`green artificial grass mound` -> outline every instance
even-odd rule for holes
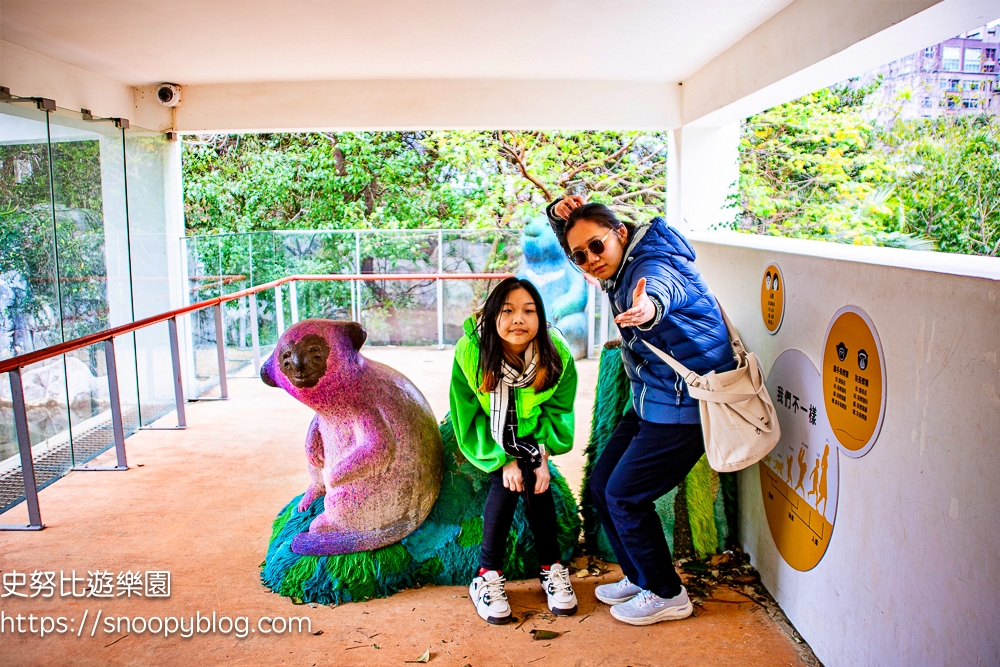
[[[449,414],[440,426],[444,447],[444,475],[438,499],[428,518],[418,529],[398,543],[376,550],[338,556],[301,556],[291,551],[291,542],[296,534],[307,530],[312,520],[323,511],[323,498],[317,499],[304,513],[296,510],[301,494],[283,508],[274,521],[266,558],[261,571],[261,582],[274,592],[297,601],[329,605],[389,596],[403,589],[421,584],[464,585],[469,583],[478,569],[479,549],[482,541],[483,511],[489,488],[488,476],[466,460],[458,448]],[[577,544],[581,526],[576,502],[565,480],[550,461],[551,483],[557,514],[557,539],[563,558],[570,559]],[[538,576],[539,565],[532,535],[528,527],[522,500],[516,511],[510,537],[505,575],[513,580]]]
[[[703,456],[679,487],[656,501],[655,505],[674,558],[706,557],[731,547],[735,537],[733,530],[736,519],[736,473],[718,473],[711,469]],[[590,436],[585,453],[584,484],[581,494],[584,533],[588,552],[611,562],[617,562],[590,497],[588,483],[595,464],[632,400],[630,384],[625,372],[620,349],[620,339],[608,342],[601,354]]]

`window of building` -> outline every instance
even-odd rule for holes
[[[975,109],[979,108],[979,99],[969,98],[971,99],[963,99],[962,103],[964,108],[969,109]]]
[[[947,108],[952,109],[956,108],[957,104],[956,103],[956,98],[952,97],[948,97],[947,102]]]
[[[932,98],[928,96],[926,96],[923,100],[923,107],[927,108],[931,108],[932,106]]]
[[[991,73],[996,72],[997,48],[985,48],[983,54],[983,60],[982,71]]]
[[[981,61],[982,49],[974,48],[965,48],[964,72],[979,72],[981,67]]]
[[[949,79],[948,82],[948,91],[958,91],[960,87],[960,79]]]
[[[936,46],[932,46],[924,49],[924,59],[929,58],[933,59],[936,55]]]
[[[959,71],[961,63],[961,51],[960,47],[956,47],[944,46],[942,52],[942,69],[946,71]]]

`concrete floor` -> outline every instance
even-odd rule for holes
[[[498,627],[486,626],[475,614],[462,587],[426,587],[379,600],[336,607],[296,606],[259,585],[258,573],[275,513],[308,484],[301,444],[311,413],[290,397],[255,380],[236,380],[230,384],[230,402],[189,404],[187,432],[143,431],[127,440],[130,469],[125,472],[76,472],[40,492],[44,531],[0,533],[0,570],[6,583],[16,573],[54,572],[56,588],[53,598],[0,597],[0,663],[7,665],[192,665],[196,664],[393,665],[415,660],[429,650],[432,665],[695,665],[740,663],[744,665],[802,665],[794,643],[755,605],[735,591],[718,588],[696,617],[641,629],[621,625],[593,597],[594,585],[617,578],[616,572],[573,580],[581,604],[578,615],[568,618],[548,618],[538,582],[519,582],[508,587],[514,611],[524,623]],[[370,357],[394,364],[417,382],[440,417],[446,407],[451,351],[382,348],[368,351]],[[165,599],[120,596],[110,599],[71,596],[71,574],[82,578],[76,589],[83,596],[88,571],[164,571],[171,572],[171,596]],[[107,626],[106,619],[189,617],[248,617],[247,637],[217,631],[186,638]],[[265,634],[261,618],[309,617],[312,632]],[[588,420],[597,363],[581,362],[581,425]],[[578,436],[577,454],[562,457],[567,475],[577,483],[586,428]],[[39,637],[40,617],[64,618],[67,631]],[[0,517],[0,523],[25,522],[23,504]],[[561,633],[556,639],[536,641],[530,632],[537,628]],[[23,632],[14,631],[7,617],[21,615]],[[60,595],[60,575],[66,578],[66,595]]]

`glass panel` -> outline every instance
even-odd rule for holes
[[[72,465],[70,434],[68,426],[67,361],[62,356],[22,368],[22,377],[30,439],[37,486],[41,488],[51,483],[66,473]],[[5,419],[11,418],[3,424],[4,430],[10,432],[4,439],[14,443],[12,452],[9,445],[3,450],[8,457],[0,463],[0,513],[24,500],[24,489],[12,418],[12,411],[4,410]],[[11,400],[9,380],[5,377],[0,387],[0,401],[9,407]]]
[[[379,280],[360,282],[361,320],[368,332],[368,343],[374,345],[427,345],[437,341],[436,296],[436,285],[434,280],[404,281]],[[363,233],[360,237],[360,273],[365,274],[436,274],[438,270],[438,232],[399,232]]]
[[[62,321],[55,259],[56,251],[51,192],[48,115],[27,104],[0,104],[0,358],[9,358],[62,341]],[[32,443],[41,443],[61,434],[68,446],[68,412],[61,358],[23,369],[22,374]],[[13,417],[11,390],[8,375],[4,374],[0,381],[0,512],[23,500],[23,482]],[[51,474],[47,467],[35,475],[42,484]]]
[[[0,103],[0,358],[9,358],[62,341],[59,295],[56,270],[53,213],[51,196],[47,114],[32,107]]]
[[[58,255],[65,338],[71,339],[132,321],[134,317],[126,194],[124,133],[110,121],[85,121],[80,114],[60,110],[50,115],[54,203],[58,237]],[[69,353],[64,360],[70,412],[70,460],[79,466],[113,444],[103,344]],[[136,425],[137,400],[134,353],[131,336],[116,340],[118,380],[126,431],[131,432]],[[97,398],[98,385],[103,393]]]
[[[128,228],[127,241],[130,245],[129,265],[134,299],[135,319],[142,319],[171,309],[167,246],[167,168],[171,152],[171,143],[161,134],[137,129],[126,132],[125,144],[127,177]],[[125,425],[128,430],[137,391],[139,402],[135,407],[135,424],[140,419],[146,426],[174,409],[174,391],[167,323],[163,323],[134,332],[134,336],[124,337],[116,342]],[[134,377],[134,386],[127,383]]]
[[[421,230],[381,230],[377,231],[304,231],[189,237],[186,242],[192,301],[207,299],[220,292],[231,293],[251,283],[258,285],[289,275],[352,275],[358,266],[362,274],[438,274],[439,262],[445,273],[516,273],[522,258],[518,231],[502,230],[435,231]],[[433,278],[418,281],[384,280],[360,282],[356,288],[348,281],[297,281],[294,297],[290,285],[284,286],[282,303],[285,327],[292,325],[293,304],[299,318],[360,319],[368,331],[370,345],[428,345],[437,343],[437,284]],[[480,304],[496,280],[443,282],[445,341],[454,343],[461,336],[463,320]],[[250,338],[249,304],[241,299],[226,306],[227,350],[229,372],[250,377],[252,354]],[[262,360],[271,352],[278,336],[274,289],[258,294],[258,314]],[[210,311],[200,315],[193,332],[199,351],[195,366],[206,369],[196,375],[205,381],[215,365],[214,334]]]

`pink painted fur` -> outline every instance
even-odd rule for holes
[[[425,521],[441,489],[443,446],[437,422],[425,398],[408,378],[391,368],[363,357],[359,351],[367,336],[360,323],[311,319],[298,322],[282,335],[275,350],[261,368],[261,378],[267,384],[280,387],[317,412],[307,430],[305,449],[311,482],[297,509],[304,512],[316,499],[324,496],[324,512],[314,519],[308,531],[293,538],[292,551],[307,555],[334,555],[374,549],[398,542]]]

